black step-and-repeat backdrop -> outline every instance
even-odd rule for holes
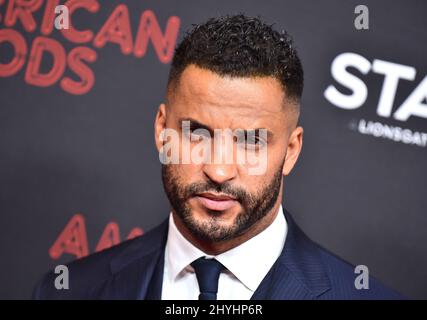
[[[175,45],[192,23],[200,23],[212,16],[235,13],[258,16],[293,35],[304,65],[306,82],[302,103],[301,122],[305,129],[304,147],[300,161],[293,173],[286,181],[284,204],[311,238],[356,265],[365,264],[371,273],[393,288],[412,298],[427,298],[427,26],[425,1],[364,1],[362,8],[359,1],[262,1],[68,0],[0,0],[0,298],[29,298],[33,287],[42,274],[57,265],[82,257],[143,233],[162,221],[170,211],[161,185],[160,166],[153,139],[153,122],[158,105],[163,101],[168,72]],[[67,8],[70,19],[66,27]]]

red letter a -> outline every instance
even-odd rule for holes
[[[132,52],[132,46],[133,48],[131,29],[129,18],[129,14],[127,6],[123,4],[119,4],[116,8],[105,23],[101,29],[98,33],[94,40],[94,47],[101,48],[108,42],[116,43],[120,45],[123,54],[128,54]]]
[[[97,246],[95,250],[97,252],[111,247],[119,243],[120,241],[119,228],[116,222],[110,222],[105,228],[102,235],[101,236]]]
[[[81,214],[76,214],[69,221],[64,229],[50,249],[49,253],[52,259],[57,259],[61,257],[63,253],[67,253],[76,256],[77,258],[81,258],[89,254],[88,246],[86,230],[84,218]]]

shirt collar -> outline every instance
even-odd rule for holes
[[[207,255],[195,246],[185,238],[177,228],[173,216],[171,212],[169,218],[169,223],[168,236],[165,251],[165,266],[168,271],[168,276],[170,277],[170,281],[174,281],[179,274],[188,266],[195,260],[201,257]]]
[[[283,212],[282,206],[280,206],[278,214],[272,223],[264,230],[255,236],[238,246],[214,257],[221,263],[240,281],[251,291],[255,291],[281,253],[285,242],[287,231],[287,224]],[[203,256],[212,257],[196,247],[183,236],[176,227],[173,217],[171,212],[169,219],[169,228],[165,255],[165,266],[171,281],[175,280],[178,275],[195,260]]]

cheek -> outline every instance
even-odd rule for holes
[[[181,132],[174,128],[168,128],[162,132],[160,140],[162,144],[160,151],[162,163],[172,165],[173,172],[183,178],[193,176],[197,172],[201,171],[201,162],[197,162],[193,161],[192,156],[193,145],[191,143]]]
[[[239,165],[239,171],[241,177],[248,177],[243,179],[258,181],[267,181],[269,177],[273,177],[277,172],[277,170],[282,168],[283,161],[285,156],[285,149],[278,144],[274,145],[268,145],[264,148],[257,151],[246,151],[245,162]]]
[[[177,164],[173,166],[175,167],[175,173],[180,182],[186,185],[196,182],[199,182],[203,179],[199,176],[202,171],[202,167],[200,165],[190,164]]]

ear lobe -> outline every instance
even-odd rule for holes
[[[160,136],[161,132],[166,128],[166,107],[164,103],[163,103],[159,105],[158,111],[156,115],[154,126],[155,141],[158,152],[160,152],[161,147],[163,146],[163,142],[161,141]]]

